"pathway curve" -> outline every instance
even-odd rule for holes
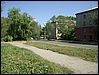
[[[62,66],[67,67],[75,72],[73,73],[75,74],[98,74],[98,64],[96,63],[91,62],[83,60],[77,57],[70,56],[61,54],[47,50],[40,49],[33,46],[28,45],[24,44],[22,43],[24,42],[7,42],[13,45],[14,46],[21,47],[19,48],[24,48],[30,50],[39,55],[45,59],[47,59],[47,60],[61,65]]]

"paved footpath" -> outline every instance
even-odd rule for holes
[[[66,55],[61,54],[47,50],[40,49],[33,46],[28,45],[24,44],[22,43],[24,42],[7,42],[9,43],[13,45],[13,46],[17,46],[18,47],[27,49],[33,51],[34,53],[39,55],[45,59],[47,59],[49,61],[53,62],[57,64],[61,64],[60,65],[68,68],[72,70],[73,72],[74,70],[74,74],[98,74],[98,64],[96,63],[91,62],[83,60],[77,57],[74,57]]]

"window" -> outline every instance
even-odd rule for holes
[[[90,42],[92,39],[92,35],[89,36]]]
[[[89,25],[92,25],[92,23],[90,19],[89,21]]]
[[[83,15],[83,18],[86,19],[86,15]]]
[[[86,29],[84,29],[83,31],[85,34],[86,30]]]
[[[86,26],[86,22],[84,20],[83,25]]]

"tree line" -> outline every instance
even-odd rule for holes
[[[42,28],[40,24],[39,26],[39,23],[35,21],[35,19],[31,16],[26,13],[27,12],[21,13],[20,9],[16,8],[13,8],[9,10],[8,13],[8,17],[1,17],[1,36],[2,40],[7,41],[9,40],[7,39],[14,40],[27,40],[31,38],[32,37],[34,39],[40,39],[41,35],[42,37],[43,35],[44,39],[50,39],[51,35],[51,33],[55,27],[56,25],[58,30],[58,34],[62,33],[61,34],[60,39],[73,39],[74,35],[75,21],[76,18],[71,16],[64,16],[60,15],[56,17],[54,16],[51,18],[49,20],[46,24],[45,27]],[[57,25],[56,24],[57,22]]]
[[[16,8],[13,8],[9,10],[8,13],[8,17],[4,18],[3,16],[1,19],[1,36],[2,40],[5,39],[10,36],[12,39],[13,40],[26,40],[31,38],[32,36],[34,39],[38,39],[40,36],[40,24],[39,26],[38,22],[35,21],[34,18],[33,18],[29,15],[26,13],[22,13],[24,14],[20,13],[20,9]]]
[[[56,17],[54,16],[47,22],[43,30],[45,30],[45,36],[44,37],[48,39],[51,38],[52,34],[51,36],[52,33],[51,33],[56,27],[58,31],[57,35],[58,34],[62,34],[59,36],[59,39],[67,40],[65,39],[70,40],[74,39],[75,33],[74,34],[75,26],[76,22],[75,24],[76,20],[75,22],[76,18],[71,16],[64,16],[60,15]]]

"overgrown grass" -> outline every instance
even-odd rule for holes
[[[74,72],[68,69],[68,68],[63,67],[59,66],[61,65],[55,64],[46,60],[32,52],[28,50],[22,48],[18,48],[13,46],[9,44],[1,44],[1,74],[55,74],[53,73],[57,74],[55,73],[70,74]]]
[[[80,58],[88,61],[95,62],[97,63],[98,61],[98,49],[93,49],[79,48],[66,46],[62,46],[54,45],[46,43],[36,42],[29,42],[29,40],[26,44],[35,46],[36,47],[47,50],[49,50],[63,54],[71,56],[81,57]]]

